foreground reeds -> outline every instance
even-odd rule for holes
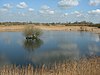
[[[75,61],[77,60],[69,61],[63,61],[63,63],[55,63],[51,65],[47,66],[43,65],[41,67],[37,67],[35,68],[31,65],[30,64],[26,67],[22,66],[22,67],[14,65],[9,65],[11,66],[6,65],[0,68],[0,75],[100,75],[100,57],[95,57],[87,59],[82,59]]]

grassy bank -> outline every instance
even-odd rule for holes
[[[7,65],[4,66],[0,68],[0,75],[100,75],[100,57],[91,57],[93,58],[85,59],[81,59],[78,61],[72,60],[74,61],[63,61],[63,63],[57,63],[53,64],[50,66],[46,66],[44,65],[40,67],[35,68],[31,65],[30,64],[26,67],[23,66],[23,67],[18,66],[14,65],[9,66]]]

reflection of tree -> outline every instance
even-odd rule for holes
[[[26,39],[25,41],[24,39],[24,48],[25,48],[29,51],[33,51],[35,49],[40,47],[43,43],[44,42],[40,39],[34,40],[30,39]]]
[[[100,39],[100,33],[99,35],[99,41]]]

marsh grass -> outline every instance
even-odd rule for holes
[[[75,61],[77,60],[69,61],[63,61],[63,63],[54,63],[53,65],[47,66],[43,65],[39,67],[34,68],[33,66],[29,64],[29,65],[25,67],[23,65],[22,67],[14,65],[9,65],[11,66],[6,65],[0,68],[0,75],[100,75],[100,57],[92,57],[94,58],[91,58],[87,59],[89,58],[83,59],[82,59]]]

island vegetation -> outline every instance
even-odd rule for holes
[[[23,29],[23,34],[26,39],[24,41],[24,49],[25,47],[28,51],[32,51],[37,48],[40,47],[43,42],[40,38],[40,37],[42,34],[43,33],[41,29],[33,27],[34,26],[25,26],[24,31]]]
[[[25,36],[27,40],[30,39],[35,40],[39,39],[39,38],[42,34],[42,30],[38,28],[34,28],[33,26],[26,26],[23,31],[23,35]]]

